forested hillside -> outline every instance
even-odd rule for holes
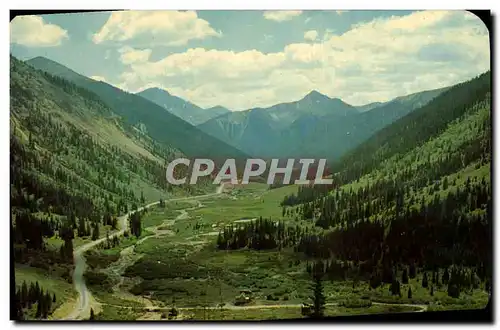
[[[38,69],[68,80],[81,87],[93,92],[129,125],[142,126],[151,138],[160,143],[171,145],[190,157],[200,157],[218,160],[228,158],[243,159],[247,157],[244,153],[203,132],[176,116],[167,111],[162,107],[140,96],[123,91],[106,83],[93,80],[71,70],[58,63],[42,57],[38,57],[27,61],[28,64]]]
[[[369,172],[384,160],[396,154],[405,152],[423,143],[428,139],[442,132],[450,122],[461,116],[473,105],[484,98],[491,90],[490,81],[492,76],[489,71],[474,79],[454,86],[438,96],[431,102],[376,133],[369,139],[344,157],[335,167],[335,172],[342,172],[342,182],[348,182],[361,175]]]
[[[138,205],[174,194],[194,193],[194,189],[212,189],[201,181],[198,186],[171,187],[165,180],[165,162],[184,154],[167,144],[160,144],[124,122],[96,95],[65,80],[34,69],[15,58],[11,58],[11,97],[11,120],[10,163],[12,226],[16,262],[31,263],[48,267],[40,253],[53,262],[73,263],[73,239],[94,239],[117,227],[117,217]]]
[[[323,186],[300,187],[297,193],[285,197],[282,202],[284,216],[307,219],[316,225],[317,230],[290,231],[281,225],[254,226],[236,231],[226,230],[219,238],[219,246],[264,246],[271,235],[280,244],[295,246],[295,251],[316,260],[309,270],[335,277],[356,276],[369,280],[372,287],[376,288],[382,283],[392,283],[395,287],[399,286],[398,272],[429,272],[435,276],[445,276],[449,296],[455,297],[475,284],[475,278],[479,278],[489,289],[492,267],[492,190],[490,174],[491,168],[491,115],[490,72],[469,81],[455,86],[423,107],[397,121],[372,137],[369,141],[355,150],[337,166],[343,171],[335,176],[335,184],[329,187]]]

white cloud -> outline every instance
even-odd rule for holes
[[[105,77],[97,75],[93,75],[95,76],[90,76],[91,79],[98,81],[106,82],[106,81]]]
[[[318,36],[318,32],[315,30],[309,30],[304,33],[304,39],[309,41],[313,41],[316,40],[317,36]]]
[[[128,46],[124,46],[117,51],[120,53],[120,59],[122,63],[127,65],[137,63],[147,62],[149,59],[152,52],[152,50],[150,49],[145,49],[141,50],[137,49],[134,49]]]
[[[302,14],[302,11],[295,11],[292,10],[288,11],[265,11],[263,15],[265,19],[271,20],[279,22],[286,21],[293,19],[293,18]]]
[[[178,46],[185,45],[188,41],[196,39],[203,39],[209,37],[220,37],[222,32],[217,32],[210,26],[209,22],[198,17],[196,11],[119,11],[112,12],[106,23],[101,28],[93,37],[93,42],[97,44],[109,42],[120,43],[125,42],[143,45],[159,45]]]
[[[44,22],[43,17],[32,15],[34,16],[18,16],[13,19],[10,24],[10,29],[11,43],[14,43],[28,47],[52,47],[60,45],[64,39],[68,39],[68,32],[57,25]]]
[[[423,90],[442,87],[463,81],[489,69],[489,43],[486,27],[477,19],[471,20],[469,15],[462,12],[417,12],[406,16],[379,19],[355,25],[348,31],[339,35],[330,35],[323,41],[291,44],[274,53],[265,53],[255,50],[238,52],[197,48],[169,55],[158,61],[135,62],[120,78],[120,86],[130,91],[136,91],[146,86],[158,86],[166,89],[201,106],[207,107],[220,104],[235,110],[269,106],[277,103],[295,101],[313,89],[333,97],[337,97],[355,105],[377,101],[385,101],[394,97]]]

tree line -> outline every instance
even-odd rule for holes
[[[22,320],[26,318],[26,314],[35,304],[36,306],[35,318],[40,319],[45,319],[52,313],[56,300],[56,295],[40,287],[38,281],[32,282],[28,285],[24,280],[22,285],[17,287],[14,298],[14,312],[16,316],[16,320]]]

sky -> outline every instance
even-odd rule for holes
[[[395,97],[451,85],[470,79],[490,69],[489,38],[487,28],[474,14],[464,11],[373,11],[129,11],[60,14],[15,17],[10,24],[10,47],[12,55],[23,60],[43,56],[58,62],[81,74],[110,84],[132,93],[153,87],[160,88],[204,108],[220,105],[234,111],[271,106],[279,103],[296,101],[313,90],[353,105],[387,101]]]

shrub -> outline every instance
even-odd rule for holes
[[[168,314],[169,318],[173,317],[172,318],[177,316],[178,315],[178,311],[174,308],[171,308],[169,312],[169,316]]]

